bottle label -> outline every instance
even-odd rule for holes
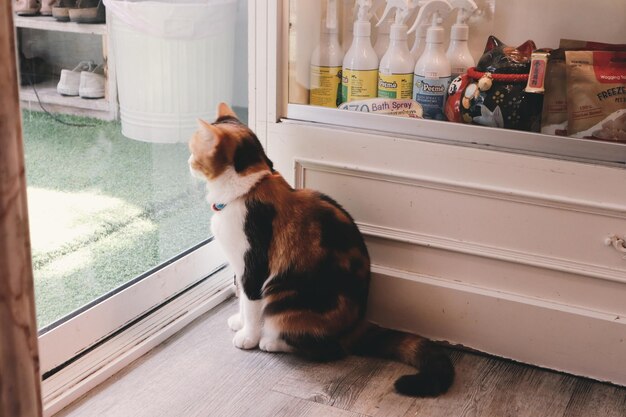
[[[412,99],[413,81],[413,73],[409,73],[407,74],[388,74],[390,75],[379,74],[378,83],[378,97],[383,98]]]
[[[341,66],[317,66],[311,65],[310,105],[315,105],[335,108],[342,102],[341,97]]]
[[[448,86],[451,80],[451,77],[429,78],[414,74],[414,80],[413,99],[423,106],[424,114],[424,118],[428,119],[443,120],[447,120],[443,112]]]
[[[354,100],[370,98],[377,98],[378,74],[378,69],[368,70],[353,70],[345,68],[342,73],[342,94],[343,102],[348,102]]]

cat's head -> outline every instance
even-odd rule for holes
[[[528,73],[530,69],[530,64],[532,51],[536,49],[535,43],[530,39],[517,47],[508,46],[494,36],[489,36],[484,52],[479,61],[476,67],[478,71],[496,73]]]
[[[194,176],[211,181],[223,176],[231,178],[244,177],[261,172],[273,171],[273,164],[266,155],[258,138],[245,124],[241,123],[231,108],[226,103],[219,103],[216,121],[211,123],[198,119],[198,128],[189,141],[189,147],[191,155],[188,161],[191,172]]]

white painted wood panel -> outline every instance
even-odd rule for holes
[[[609,209],[592,202],[575,202],[546,196],[520,193],[513,189],[494,189],[481,184],[447,182],[417,175],[361,168],[347,168],[329,161],[296,160],[296,185],[325,190],[337,198],[341,197],[346,207],[369,234],[429,246],[437,246],[474,255],[506,260],[597,277],[626,283],[626,261],[614,248],[604,245],[605,238],[619,232],[626,223],[626,207]],[[376,190],[377,198],[371,199],[370,190]]]
[[[439,247],[418,245],[382,238],[367,236],[366,240],[373,263],[378,265],[429,276],[442,277],[451,282],[488,288],[498,292],[513,294],[536,299],[549,300],[555,303],[583,308],[620,317],[626,317],[626,284],[549,269],[543,267],[513,262],[512,260],[487,258],[470,253],[459,252]]]
[[[365,132],[354,129],[342,129],[302,122],[290,122],[268,124],[268,139],[267,149],[272,159],[288,180],[293,181],[295,177],[295,159],[326,160],[347,167],[411,174],[443,182],[462,184],[480,184],[483,188],[495,190],[515,190],[518,194],[541,196],[548,198],[621,210],[626,206],[626,169],[622,167],[612,167],[483,149],[479,149],[400,138],[378,132]],[[444,128],[445,124],[433,122]],[[501,135],[507,135],[503,129]]]
[[[407,273],[399,270],[379,267],[374,269],[372,288],[374,296],[370,297],[369,316],[380,324],[419,333],[435,339],[444,340],[519,361],[619,384],[626,385],[626,322],[624,318],[546,301],[499,292],[489,289],[450,282],[427,276]]]

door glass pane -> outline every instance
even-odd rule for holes
[[[66,22],[52,16],[30,15],[17,7],[15,21],[17,27],[29,210],[38,324],[43,328],[151,270],[210,237],[209,220],[212,212],[204,200],[205,187],[189,175],[187,141],[199,117],[213,121],[217,105],[221,101],[231,104],[242,120],[247,122],[247,1],[200,2],[190,1],[175,3],[113,1],[105,22],[83,23],[100,17],[84,10]]]

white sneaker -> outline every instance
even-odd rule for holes
[[[72,70],[62,69],[59,82],[57,85],[57,93],[68,96],[75,96],[79,95],[79,88],[81,75],[81,71],[87,70],[91,70],[96,67],[93,61],[82,61]]]
[[[92,69],[80,72],[79,94],[81,98],[88,98],[92,99],[103,98],[105,95],[105,79],[102,66],[102,64]]]

